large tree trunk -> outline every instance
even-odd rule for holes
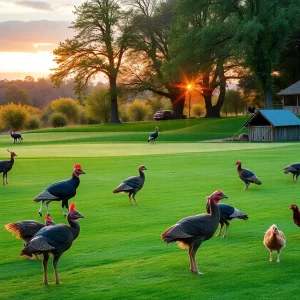
[[[271,88],[265,88],[264,91],[265,107],[265,109],[273,109],[272,93],[270,89]]]
[[[117,89],[116,78],[110,77],[109,80],[110,87],[111,107],[111,118],[110,123],[121,123],[120,119],[119,118],[118,112],[117,93]]]
[[[174,88],[171,90],[169,90],[170,99],[172,104],[172,108],[174,112],[175,116],[175,118],[180,119],[184,118],[183,117],[183,114],[185,98],[185,93],[179,88]]]

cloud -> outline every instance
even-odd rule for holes
[[[44,50],[51,51],[56,48],[58,43],[63,41],[68,38],[72,38],[75,34],[73,30],[69,28],[71,22],[63,21],[50,21],[43,20],[39,21],[31,21],[27,22],[17,21],[12,21],[0,22],[0,52],[36,52],[40,50]],[[34,44],[39,46],[35,48]]]
[[[38,10],[52,11],[53,10],[50,4],[45,2],[37,1],[21,1],[16,3],[17,6],[21,6],[31,8]]]

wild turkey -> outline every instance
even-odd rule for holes
[[[123,193],[128,193],[129,201],[130,201],[130,205],[132,205],[132,201],[131,196],[132,195],[136,205],[138,205],[137,200],[136,202],[135,196],[139,190],[141,190],[144,184],[145,180],[145,175],[143,171],[148,169],[143,165],[141,165],[138,170],[140,175],[138,176],[133,176],[126,179],[114,190],[113,189],[113,193],[120,193],[125,192]]]
[[[155,132],[153,132],[149,135],[148,142],[149,144],[149,142],[154,143],[156,143],[156,140],[158,136],[158,129],[160,128],[156,127],[155,128]]]
[[[216,200],[215,199],[215,203],[218,207],[220,212],[220,229],[217,235],[218,236],[220,236],[223,228],[224,224],[226,225],[225,231],[222,237],[225,238],[227,235],[229,225],[230,225],[228,221],[230,221],[233,219],[238,219],[247,220],[249,216],[245,214],[239,210],[227,204],[221,204],[217,203],[220,201]],[[206,210],[207,208],[207,213],[210,213],[210,210],[208,201],[207,200]]]
[[[238,175],[242,181],[246,184],[245,189],[247,191],[250,184],[250,183],[254,183],[258,185],[261,185],[262,183],[252,171],[246,169],[242,169],[241,166],[241,161],[238,160],[235,164],[236,166],[237,164],[237,169]]]
[[[26,246],[32,238],[38,231],[46,226],[56,225],[55,224],[52,219],[48,216],[46,216],[45,219],[45,224],[43,224],[37,221],[32,220],[28,220],[6,224],[5,227],[7,230],[13,234],[16,234],[16,237],[23,240],[24,242],[24,246]]]
[[[5,185],[5,181],[7,185],[8,184],[7,177],[7,173],[12,169],[14,162],[14,157],[18,155],[14,152],[11,152],[11,149],[7,149],[7,150],[10,154],[11,158],[9,161],[0,161],[0,173],[3,173],[3,185]]]
[[[293,174],[293,180],[294,182],[298,182],[298,177],[300,174],[300,163],[294,163],[290,165],[283,169],[285,174],[288,174],[289,172]],[[295,181],[295,177],[296,175],[296,179]]]
[[[45,202],[46,206],[47,213],[50,217],[49,203],[52,201],[62,201],[62,208],[64,216],[66,215],[64,208],[68,209],[68,200],[72,198],[76,195],[76,191],[80,183],[79,175],[86,174],[81,168],[80,164],[76,164],[73,171],[72,178],[66,180],[60,181],[51,185],[44,191],[34,198],[34,202],[40,202],[41,200],[41,205],[39,211],[40,216],[42,216],[42,209]]]
[[[178,242],[180,247],[184,248],[188,248],[188,252],[190,261],[190,268],[191,272],[198,274],[202,274],[199,270],[195,259],[195,255],[198,249],[203,242],[210,239],[214,234],[218,227],[220,219],[220,215],[218,207],[215,203],[215,200],[220,200],[228,197],[221,192],[223,191],[217,190],[209,197],[210,211],[212,212],[209,214],[201,214],[187,217],[179,221],[174,225],[170,227],[164,232],[162,234],[162,238],[165,243]]]
[[[20,255],[24,257],[31,257],[34,255],[43,254],[43,273],[44,275],[43,280],[45,285],[49,284],[48,283],[47,272],[47,265],[49,257],[49,254],[53,254],[53,266],[55,273],[55,278],[56,284],[60,284],[59,277],[58,279],[57,264],[59,259],[62,254],[71,247],[73,242],[78,236],[80,232],[80,226],[76,219],[83,218],[83,216],[75,209],[75,205],[73,201],[70,206],[70,210],[67,216],[67,219],[70,226],[63,224],[54,225],[45,227],[40,230],[21,251]]]
[[[277,262],[280,262],[280,253],[282,249],[286,246],[286,239],[284,234],[282,231],[278,230],[278,227],[274,224],[265,232],[263,243],[267,249],[268,249],[270,254],[270,258],[269,261],[272,261],[272,251],[277,251]]]
[[[14,143],[18,142],[19,140],[19,142],[23,141],[22,135],[11,130],[10,129],[10,134],[13,139],[14,139]]]
[[[290,207],[290,208],[293,212],[293,220],[295,224],[299,227],[300,227],[300,213],[297,205],[296,204],[292,204]]]

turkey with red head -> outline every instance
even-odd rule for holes
[[[114,190],[113,189],[113,193],[128,193],[129,201],[130,201],[130,205],[132,205],[132,202],[131,195],[134,200],[136,205],[138,205],[137,200],[136,202],[135,196],[139,190],[141,190],[144,184],[145,180],[145,175],[143,171],[148,169],[143,165],[140,165],[138,171],[139,169],[139,176],[133,176],[126,179]]]
[[[40,202],[41,200],[41,205],[39,211],[40,216],[42,216],[42,210],[45,202],[47,213],[50,217],[49,203],[53,201],[62,201],[62,206],[63,214],[66,215],[65,208],[68,209],[68,200],[72,198],[76,195],[76,191],[80,183],[79,175],[86,174],[81,168],[80,164],[76,164],[75,163],[71,179],[60,181],[51,185],[44,191],[34,198],[34,202]]]
[[[300,174],[300,163],[292,163],[294,164],[289,165],[283,169],[285,174],[291,173],[292,175],[293,173],[293,180],[294,182],[298,182],[298,177]]]
[[[46,226],[50,226],[55,225],[54,221],[48,216],[46,216],[45,219],[45,224],[43,224],[37,221],[31,220],[27,220],[16,222],[10,223],[5,225],[6,230],[7,230],[13,234],[15,234],[17,238],[22,239],[24,242],[24,246],[26,246],[38,231]]]
[[[226,225],[225,231],[222,237],[225,238],[227,235],[229,224],[230,226],[229,221],[233,220],[234,219],[238,219],[247,220],[249,216],[245,214],[241,211],[227,204],[221,203],[219,203],[219,200],[215,200],[215,204],[218,206],[220,213],[220,220],[219,222],[221,226],[217,236],[220,236],[223,228],[224,224]],[[206,204],[207,213],[210,213],[209,201],[209,197],[207,197],[207,206]]]
[[[180,247],[184,248],[188,248],[188,251],[190,263],[190,269],[192,273],[198,274],[202,274],[199,270],[195,258],[196,252],[203,242],[210,239],[214,234],[218,227],[220,219],[220,215],[218,207],[215,203],[215,200],[220,200],[228,197],[221,192],[223,191],[217,190],[209,196],[210,214],[205,213],[197,215],[187,217],[179,221],[174,225],[170,227],[164,232],[162,234],[162,238],[165,243],[178,242]]]
[[[300,213],[297,205],[295,204],[291,204],[290,208],[293,212],[293,220],[295,224],[299,227],[300,227]]]
[[[83,218],[83,217],[75,208],[74,202],[71,202],[70,209],[67,218],[69,225],[61,224],[50,226],[45,227],[38,231],[26,246],[21,251],[20,255],[27,258],[33,255],[43,254],[43,281],[46,286],[48,284],[47,271],[47,266],[49,258],[49,254],[53,254],[53,266],[55,274],[55,278],[56,284],[60,284],[57,269],[57,265],[58,261],[62,254],[66,251],[71,247],[73,242],[78,236],[80,232],[80,226],[76,219]]]
[[[240,178],[246,185],[244,190],[248,190],[250,183],[255,183],[253,184],[261,185],[262,183],[253,172],[247,169],[243,169],[241,166],[241,161],[239,160],[234,164],[237,165],[237,169],[238,175]]]

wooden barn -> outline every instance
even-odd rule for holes
[[[277,142],[288,141],[300,141],[300,120],[292,111],[288,110],[258,110],[244,125],[244,127],[248,127],[249,141]]]
[[[282,98],[282,102],[283,106],[284,109],[288,109],[292,111],[292,112],[296,114],[300,114],[300,81],[298,81],[285,89],[278,93]]]

